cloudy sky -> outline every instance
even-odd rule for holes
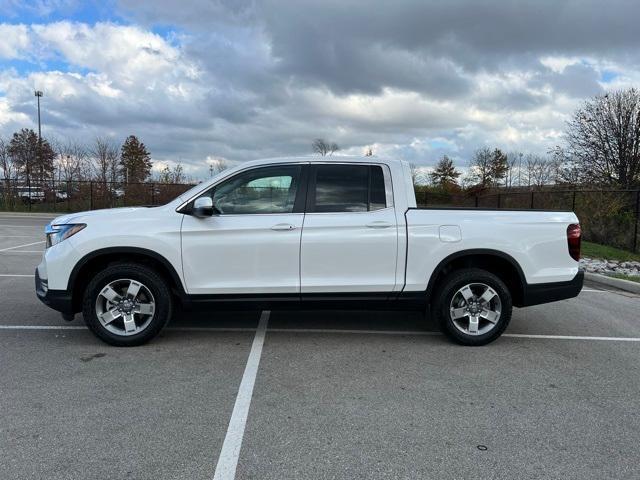
[[[208,163],[222,157],[231,163],[259,157],[309,154],[312,138],[321,137],[336,141],[346,153],[360,154],[370,145],[376,154],[397,156],[422,165],[432,165],[445,152],[462,165],[481,146],[543,153],[561,142],[565,120],[584,99],[607,90],[640,85],[640,5],[639,1],[543,0],[532,1],[424,0],[260,0],[100,0],[0,0],[0,135],[6,137],[19,128],[36,126],[34,89],[43,90],[43,135],[87,141],[98,135],[111,137],[119,143],[129,134],[136,134],[145,142],[157,162],[182,162],[193,177],[205,177]]]

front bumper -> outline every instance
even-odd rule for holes
[[[580,292],[583,286],[584,278],[584,271],[579,271],[572,280],[565,282],[559,282],[539,284],[525,284],[523,292],[522,304],[516,306],[529,306],[547,303],[576,297]]]
[[[46,279],[41,279],[39,273],[38,269],[35,270],[35,289],[38,299],[51,308],[64,314],[73,314],[73,307],[72,294],[64,290],[52,290],[48,289],[48,284]]]

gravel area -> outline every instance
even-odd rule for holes
[[[580,265],[585,271],[592,273],[596,273],[608,275],[615,274],[622,274],[632,276],[640,276],[640,262],[634,261],[621,261],[602,259],[581,258]]]

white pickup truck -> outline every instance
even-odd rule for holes
[[[140,345],[157,335],[177,309],[192,306],[256,308],[281,308],[301,305],[334,308],[361,308],[418,309],[433,314],[447,335],[464,345],[483,345],[497,338],[508,326],[513,306],[521,307],[575,297],[583,285],[583,273],[579,271],[580,227],[575,213],[464,208],[417,208],[409,165],[402,161],[363,157],[264,159],[243,164],[195,187],[164,206],[114,209],[70,214],[55,219],[46,228],[47,249],[36,271],[37,297],[69,319],[82,310],[87,326],[102,340],[118,346]]]

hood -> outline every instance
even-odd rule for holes
[[[114,216],[125,215],[134,215],[143,210],[148,211],[150,207],[121,207],[119,208],[105,209],[71,213],[57,217],[51,221],[51,225],[58,225],[72,223],[87,223],[88,220],[93,219],[97,219],[103,217],[108,217],[113,218]]]

